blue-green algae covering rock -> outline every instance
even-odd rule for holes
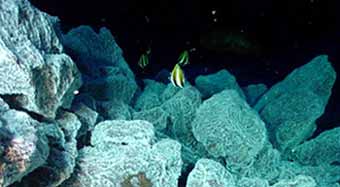
[[[70,57],[63,53],[63,47],[54,29],[57,19],[46,14],[31,5],[29,1],[25,0],[1,0],[0,5],[0,95],[8,95],[19,107],[49,118],[54,118],[57,110],[61,106],[69,108],[73,97],[73,91],[79,88],[81,84],[80,73]]]
[[[162,104],[161,108],[165,111],[170,115],[171,123],[172,123],[171,130],[172,133],[177,140],[187,141],[187,136],[191,133],[191,128],[190,124],[194,117],[198,108],[201,103],[201,95],[199,91],[195,87],[191,86],[187,86],[180,90],[168,100]]]
[[[260,114],[267,125],[270,139],[274,146],[284,152],[288,151],[311,136],[315,129],[315,122],[323,113],[329,98],[331,94],[331,90],[335,81],[336,74],[331,64],[328,60],[327,55],[320,55],[305,65],[296,69],[291,73],[282,81],[276,84],[267,91],[259,100],[254,107]]]
[[[63,36],[63,40],[62,41],[65,47],[66,51],[68,51],[75,61],[83,74],[84,82],[84,91],[89,93],[98,100],[110,100],[114,99],[121,100],[129,104],[133,97],[137,88],[134,75],[122,55],[122,51],[119,47],[108,29],[104,28],[100,29],[99,33],[96,33],[90,26],[80,26],[80,27],[73,29]]]
[[[166,88],[167,87],[165,84],[157,82],[152,80],[146,79],[144,82],[145,86],[143,91],[139,97],[138,98],[134,106],[134,108],[138,111],[151,109],[155,107],[159,106],[162,104],[161,95]]]
[[[242,89],[246,97],[246,99],[249,105],[252,106],[256,103],[259,98],[268,90],[267,86],[264,84],[253,84],[243,88]]]
[[[97,111],[103,116],[105,120],[128,120],[132,119],[132,115],[131,113],[133,112],[132,107],[131,107],[123,101],[121,100],[111,99],[113,100],[107,101],[98,101],[97,104]]]
[[[269,187],[269,185],[268,181],[260,178],[250,178],[245,177],[241,178],[241,179],[237,181],[237,187]]]
[[[244,94],[242,90],[239,86],[237,82],[235,77],[226,70],[225,69],[217,72],[213,74],[203,76],[203,75],[197,77],[195,81],[195,85],[202,95],[202,98],[206,99],[217,93],[218,93],[226,89],[234,89],[239,93],[242,98],[245,98]]]
[[[328,55],[320,55],[311,60],[310,62],[296,69],[292,72],[282,81],[276,84],[267,91],[260,99],[256,104],[255,107],[256,110],[261,112],[266,105],[274,100],[279,96],[291,91],[298,89],[303,89],[311,91],[318,95],[324,104],[326,104],[331,94],[331,90],[335,81],[336,77],[336,73],[333,68],[331,64],[328,60]]]
[[[289,154],[289,158],[299,162],[300,163],[306,165],[314,165],[329,164],[333,164],[340,163],[340,127],[331,130],[325,131],[315,138],[293,148]]]
[[[300,175],[298,175],[292,179],[288,179],[282,180],[279,182],[273,185],[272,187],[315,187],[317,186],[313,178],[308,176]]]
[[[62,182],[69,178],[73,172],[75,166],[76,158],[78,154],[76,136],[77,136],[77,132],[80,127],[80,122],[74,114],[67,112],[63,112],[58,114],[56,123],[46,124],[40,127],[45,133],[49,141],[50,148],[49,155],[47,159],[46,163],[35,170],[21,180],[20,183],[14,185],[20,187],[23,186],[43,186],[56,187],[62,184]]]
[[[235,184],[235,180],[232,174],[227,171],[221,164],[215,161],[207,159],[201,159],[196,162],[194,169],[190,172],[190,173],[188,177],[186,187],[236,187]]]
[[[279,151],[275,149],[273,149],[271,144],[266,144],[264,147],[258,154],[254,159],[254,160],[253,164],[249,167],[245,167],[240,169],[237,174],[243,176],[250,178],[258,178],[266,180],[271,184],[277,182],[279,178],[280,180],[280,176],[282,173],[280,168],[279,168],[281,164],[281,155]]]
[[[145,120],[153,123],[158,135],[170,137],[181,142],[182,144],[182,157],[184,164],[184,171],[191,163],[193,166],[198,159],[207,155],[204,146],[194,138],[191,129],[191,123],[201,102],[201,94],[197,89],[189,84],[182,89],[173,86],[171,83],[167,85],[155,81],[147,80],[143,80],[146,85],[143,91],[137,99],[135,106],[136,112],[132,112],[133,119]]]
[[[226,159],[227,165],[231,166],[236,165],[240,167],[251,162],[263,147],[267,139],[265,125],[258,115],[239,95],[235,90],[225,90],[215,95],[203,102],[203,103],[199,108],[192,124],[192,128],[195,138],[204,145],[207,151],[214,157],[225,157]]]
[[[168,125],[170,125],[170,115],[160,107],[154,107],[154,108],[138,112],[134,112],[133,115],[132,114],[134,120],[143,120],[151,122],[154,126],[157,131],[161,131],[165,130]]]
[[[98,113],[82,103],[77,103],[72,106],[72,109],[75,114],[81,123],[81,126],[79,130],[76,134],[77,134],[77,137],[79,137],[86,134],[88,132],[93,130],[98,118]]]
[[[6,104],[0,114],[0,151],[1,155],[0,164],[1,169],[0,174],[0,186],[7,186],[22,179],[26,175],[46,162],[50,149],[48,144],[48,140],[46,136],[46,132],[38,127],[46,125],[33,119],[27,114],[23,112],[10,109],[6,110]]]
[[[315,120],[323,114],[325,106],[319,96],[310,91],[306,90],[296,90],[289,93],[284,94],[278,97],[270,103],[267,104],[265,108],[261,111],[261,115],[264,122],[266,123],[271,142],[273,143],[275,147],[284,152],[288,149],[288,150],[302,142],[311,136],[316,129]]]
[[[98,186],[105,187],[139,186],[172,187],[177,187],[177,181],[181,173],[180,173],[182,164],[180,152],[181,146],[178,142],[168,139],[164,139],[158,142],[155,141],[154,129],[152,124],[146,121],[136,120],[132,121],[116,120],[111,121],[106,121],[99,123],[95,128],[91,140],[91,145],[80,150],[76,169],[71,179],[65,182],[63,186],[76,187]]]

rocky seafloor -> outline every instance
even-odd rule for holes
[[[292,72],[283,80],[268,88],[263,84],[255,84],[244,87],[238,85],[235,77],[225,69],[213,74],[197,77],[193,85],[187,84],[183,89],[177,88],[169,83],[146,79],[141,86],[136,83],[135,76],[122,56],[122,52],[108,29],[103,28],[97,33],[88,26],[81,26],[66,33],[60,32],[58,19],[38,10],[26,0],[0,0],[0,186],[23,187],[172,187],[180,186],[193,187],[340,187],[340,128],[334,128],[323,132],[318,136],[311,138],[316,129],[316,120],[323,114],[332,90],[337,75],[326,55],[321,54]]]

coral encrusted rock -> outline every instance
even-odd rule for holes
[[[164,139],[155,143],[155,138],[153,125],[149,122],[138,120],[131,121],[117,120],[105,121],[98,124],[93,131],[91,142],[92,146],[86,147],[80,150],[76,169],[71,179],[65,182],[63,186],[76,187],[98,186],[105,187],[128,187],[132,186],[159,187],[177,187],[177,181],[181,173],[181,168],[182,164],[180,151],[182,146],[176,141],[168,139]]]
[[[23,108],[49,118],[54,118],[56,110],[61,106],[69,108],[73,97],[73,91],[79,88],[81,84],[81,79],[78,69],[69,56],[63,53],[63,48],[54,30],[54,25],[57,21],[57,19],[46,14],[33,7],[27,0],[1,0],[0,5],[0,95],[6,95],[12,104],[19,108]]]
[[[226,89],[234,89],[239,93],[242,98],[245,98],[244,94],[242,90],[239,86],[237,82],[235,77],[226,70],[221,70],[213,74],[202,76],[202,75],[197,77],[195,81],[195,85],[197,88],[202,94],[202,98],[208,98],[213,95]]]
[[[236,165],[240,167],[251,162],[254,158],[264,146],[264,144],[267,139],[265,125],[258,115],[235,90],[225,90],[204,101],[198,110],[192,125],[193,134],[198,141],[202,143],[210,154],[215,157],[225,157],[228,166]]]
[[[83,74],[84,84],[82,91],[91,94],[95,99],[104,101],[111,100],[120,100],[128,104],[130,103],[137,89],[137,86],[133,72],[130,69],[122,54],[122,50],[117,44],[110,31],[106,28],[101,28],[97,34],[90,26],[81,26],[71,30],[64,36],[62,41],[65,47],[65,49],[72,57],[82,73]]]
[[[336,78],[336,74],[330,62],[329,63],[327,55],[320,55],[311,60],[310,62],[296,69],[292,72],[282,81],[276,84],[267,91],[257,102],[254,107],[258,111],[268,128],[268,133],[271,141],[275,147],[284,152],[288,151],[311,136],[315,129],[315,121],[323,114],[329,98],[331,94],[331,90],[334,84]]]
[[[0,116],[0,151],[1,155],[0,164],[0,182],[1,186],[7,186],[21,179],[26,175],[45,163],[47,159],[50,150],[45,132],[38,127],[44,125],[33,119],[26,113],[19,111],[7,109],[9,110],[2,110]]]
[[[197,187],[201,186],[208,187],[235,187],[235,183],[233,175],[226,170],[221,164],[215,161],[207,159],[199,159],[195,165],[194,169],[189,174],[187,182],[186,187]]]

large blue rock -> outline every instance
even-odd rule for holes
[[[15,184],[15,186],[43,186],[56,187],[61,185],[64,181],[70,177],[73,172],[78,154],[76,137],[78,130],[80,126],[80,122],[74,114],[67,112],[63,112],[58,114],[56,123],[46,124],[41,127],[43,132],[46,134],[50,148],[49,154],[47,159],[45,163],[41,166],[22,179],[19,183]]]
[[[98,34],[90,26],[80,26],[80,27],[73,29],[63,36],[63,43],[67,52],[73,57],[83,75],[84,81],[84,86],[82,91],[90,93],[96,100],[121,100],[128,104],[130,103],[136,91],[137,86],[133,72],[131,71],[122,54],[122,50],[117,44],[110,31],[106,28],[101,28]]]
[[[134,106],[134,108],[138,111],[143,110],[147,110],[161,105],[162,103],[161,95],[167,87],[165,84],[151,80],[146,79],[144,82],[145,85],[143,91],[139,96]]]
[[[46,14],[33,7],[27,0],[1,0],[0,3],[0,67],[0,94],[7,96],[7,99],[11,101],[11,104],[16,106],[49,118],[54,118],[57,110],[61,106],[69,108],[73,98],[73,91],[79,88],[81,84],[81,80],[80,73],[70,57],[63,53],[63,48],[54,29],[57,19]]]
[[[296,69],[291,73],[282,81],[276,84],[267,91],[257,102],[254,107],[260,114],[260,115],[267,125],[270,139],[274,146],[284,152],[288,151],[311,136],[315,129],[315,122],[323,113],[331,93],[332,88],[336,78],[336,74],[331,64],[328,60],[327,55],[320,55],[311,60],[310,62],[303,66]]]
[[[7,105],[0,99],[1,106],[0,119],[0,151],[1,155],[0,164],[0,186],[7,186],[22,179],[26,175],[45,163],[49,154],[50,149],[46,135],[47,133],[39,127],[46,125],[39,122],[33,119],[27,114],[23,112],[9,109]]]
[[[99,186],[103,187],[138,186],[154,186],[177,187],[177,181],[181,173],[180,173],[182,164],[180,151],[181,145],[177,142],[173,140],[167,139],[155,142],[155,137],[153,125],[149,122],[138,120],[131,121],[117,120],[105,121],[98,124],[94,129],[91,140],[91,145],[80,150],[76,169],[71,179],[65,182],[62,186],[69,187],[76,187]]]
[[[192,130],[196,139],[203,144],[208,152],[215,157],[225,157],[228,166],[234,168],[243,167],[249,164],[264,146],[267,139],[267,136],[264,122],[260,118],[255,110],[253,110],[239,94],[234,90],[225,90],[204,101],[197,111],[196,116],[192,123]]]
[[[210,97],[215,94],[220,92],[226,89],[234,89],[239,93],[242,98],[245,98],[244,94],[242,90],[239,86],[237,82],[235,77],[226,70],[224,69],[213,74],[202,76],[204,75],[198,76],[195,80],[195,85],[202,95],[202,98],[205,99]]]
[[[197,187],[201,186],[208,187],[236,187],[235,183],[235,179],[233,175],[228,171],[219,163],[215,161],[207,159],[201,159],[196,162],[194,169],[190,172],[190,173],[188,177],[186,187]]]
[[[313,165],[315,166],[323,164],[335,164],[340,163],[340,127],[331,130],[325,131],[315,138],[301,144],[293,148],[289,154],[289,158],[298,162],[305,165]]]
[[[264,84],[251,84],[253,85],[249,85],[243,88],[242,89],[246,97],[246,99],[249,105],[252,106],[256,103],[259,98],[268,90],[267,86]]]

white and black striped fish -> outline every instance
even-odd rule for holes
[[[138,60],[138,65],[143,69],[148,65],[149,61],[149,59],[148,54],[144,53],[140,56],[139,62]]]
[[[184,50],[180,55],[178,59],[178,64],[182,66],[188,65],[189,63],[189,54],[187,50]]]
[[[171,73],[171,75],[170,79],[172,83],[175,87],[179,87],[182,88],[184,87],[185,79],[184,73],[182,69],[179,64],[176,64]]]

